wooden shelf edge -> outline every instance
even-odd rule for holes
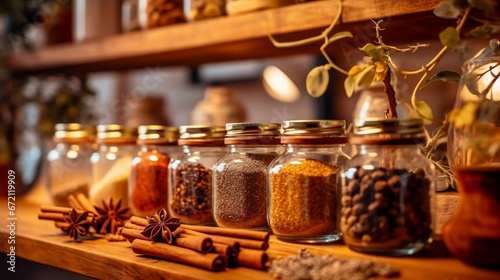
[[[76,44],[55,45],[32,52],[15,54],[4,59],[5,65],[16,73],[30,73],[48,71],[79,71],[83,72],[145,67],[151,65],[171,66],[176,65],[195,65],[209,62],[234,60],[314,52],[319,54],[318,44],[299,48],[277,49],[269,42],[268,34],[280,35],[284,38],[289,35],[299,35],[304,38],[320,34],[321,30],[330,24],[338,10],[337,1],[323,0],[257,12],[196,22],[180,24],[144,31],[117,35]],[[340,29],[344,27],[351,29],[362,21],[364,28],[371,18],[385,18],[397,28],[399,22],[415,20],[415,17],[424,19],[434,17],[431,11],[440,0],[401,0],[396,5],[393,1],[363,0],[351,0],[345,2]],[[411,37],[394,34],[393,38],[400,38],[405,41]],[[355,30],[357,36],[365,30]],[[421,36],[425,32],[418,32],[417,36]],[[401,33],[395,29],[395,33]]]

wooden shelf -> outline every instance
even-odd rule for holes
[[[88,240],[78,243],[71,241],[68,236],[64,235],[49,221],[41,221],[36,218],[39,206],[25,202],[16,200],[16,235],[15,252],[17,257],[60,268],[100,279],[246,279],[264,280],[272,278],[265,272],[247,268],[236,268],[221,272],[215,273],[163,260],[138,256],[133,253],[128,242],[108,242],[102,239],[98,240]],[[442,242],[435,241],[429,250],[412,257],[382,257],[359,254],[352,251],[343,245],[308,245],[285,243],[271,237],[268,253],[271,259],[278,258],[297,253],[300,248],[306,248],[315,253],[333,255],[338,257],[372,259],[392,264],[402,270],[401,279],[434,279],[438,280],[447,279],[500,279],[500,271],[494,271],[476,268],[463,264],[448,253]],[[0,229],[0,251],[8,254],[9,246],[6,241],[9,235],[8,228],[3,225]],[[0,220],[7,222],[7,211],[1,210],[0,215]],[[6,199],[2,197],[0,204],[2,208],[7,209]],[[28,269],[18,267],[16,269]]]
[[[13,71],[22,74],[50,71],[81,72],[130,69],[150,66],[195,65],[209,62],[239,60],[304,53],[319,53],[318,44],[295,48],[277,49],[270,43],[267,34],[275,34],[279,40],[300,39],[319,34],[331,22],[338,10],[337,1],[325,0],[294,5],[281,8],[245,14],[241,15],[175,25],[139,32],[117,35],[76,44],[64,44],[51,46],[32,52],[19,53],[5,58],[4,62]],[[437,34],[444,26],[453,25],[453,21],[440,19],[432,14],[432,10],[442,0],[403,0],[399,1],[361,0],[350,0],[345,2],[342,14],[342,23],[336,30],[352,30],[355,39],[346,40],[344,46],[354,50],[355,45],[360,46],[372,41],[374,37],[374,29],[370,19],[385,19],[387,26],[383,39],[390,44],[437,38]]]

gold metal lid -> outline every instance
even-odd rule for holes
[[[346,121],[342,120],[288,120],[283,122],[283,135],[287,136],[318,135],[328,134],[329,135],[338,135],[340,136],[345,134]]]
[[[255,136],[280,136],[281,125],[277,123],[257,123],[245,122],[243,123],[230,123],[226,124],[226,137],[234,137]]]
[[[394,119],[372,118],[360,120],[355,120],[353,126],[353,134],[350,140],[351,144],[383,144],[404,145],[425,143],[424,125],[422,119]]]
[[[115,124],[107,124],[103,125],[97,125],[97,142],[114,142],[114,140],[118,140],[119,143],[123,141],[128,142],[133,140],[134,144],[138,134],[137,132],[137,128],[125,127],[121,125]]]
[[[152,141],[156,142],[171,143],[175,144],[178,140],[180,135],[178,127],[170,127],[159,125],[142,125],[138,127],[138,143],[142,142],[146,143]]]
[[[371,118],[366,119],[358,120],[354,120],[353,133],[355,135],[365,135],[388,134],[420,134],[424,133],[423,120],[421,119],[391,119]]]
[[[222,138],[225,136],[226,132],[225,128],[221,126],[194,125],[179,126],[180,135],[180,139],[192,139],[215,138]]]
[[[81,139],[85,140],[88,139],[89,135],[88,127],[84,125],[77,123],[57,123],[55,126],[54,140],[62,140]]]

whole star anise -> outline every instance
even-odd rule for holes
[[[91,225],[87,218],[90,212],[86,211],[79,214],[77,212],[74,208],[68,213],[63,215],[64,219],[68,225],[67,227],[62,227],[63,230],[69,233],[70,237],[76,240],[81,236],[86,236],[88,231],[88,227]]]
[[[95,208],[98,213],[96,220],[96,228],[100,234],[104,234],[108,233],[115,234],[118,228],[124,225],[126,220],[130,219],[130,215],[128,214],[129,208],[127,207],[121,208],[121,199],[115,205],[111,197],[108,204],[103,199],[102,203],[102,207],[95,206]]]
[[[146,216],[148,223],[143,232],[141,232],[142,235],[152,240],[158,241],[162,240],[167,243],[171,244],[173,240],[173,233],[180,225],[180,218],[169,218],[167,211],[163,209],[151,216]]]

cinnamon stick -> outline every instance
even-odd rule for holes
[[[225,236],[221,236],[203,233],[183,228],[181,224],[182,231],[183,229],[186,234],[196,235],[201,236],[199,235],[209,236],[215,242],[226,244],[233,246],[237,243],[236,248],[242,247],[252,249],[262,250],[266,250],[269,246],[267,241],[263,240],[254,240],[241,238],[237,238]]]
[[[180,227],[186,229],[192,230],[206,234],[217,235],[246,239],[263,240],[267,242],[269,239],[269,233],[265,232],[251,230],[239,229],[232,229],[215,227],[203,226],[198,226],[182,224]]]
[[[213,243],[211,239],[207,237],[197,236],[188,236],[184,237],[180,237],[176,238],[176,245],[202,253],[207,253],[211,252],[213,247]]]
[[[212,252],[216,253],[222,256],[227,259],[231,258],[235,256],[235,250],[230,246],[225,244],[217,243],[214,242]]]
[[[62,222],[66,222],[66,220],[64,218],[64,214],[60,213],[43,213],[43,212],[38,214],[38,219],[43,220],[49,220]],[[87,220],[90,224],[91,223],[94,221],[93,217],[89,216],[88,215]]]
[[[265,251],[260,250],[246,249],[241,249],[234,259],[235,263],[245,266],[260,269],[265,269],[266,267],[266,263],[268,259],[268,257]]]
[[[67,199],[70,205],[70,206],[78,210],[84,210],[82,205],[81,205],[73,194],[70,194]]]
[[[144,218],[136,216],[132,216],[129,221],[133,224],[145,227],[149,224],[147,220]]]
[[[194,236],[198,236],[209,237],[211,238],[213,242],[224,244],[228,245],[232,247],[237,251],[239,250],[240,246],[239,242],[234,239],[224,236],[210,235],[195,231],[187,229],[181,228],[179,228],[176,232]]]
[[[147,240],[150,241],[150,239],[146,237],[141,234],[142,230],[124,228],[121,233],[121,235],[131,242],[132,242],[137,239]]]
[[[212,253],[202,254],[189,249],[184,248],[163,243],[155,243],[151,241],[136,239],[132,243],[132,250],[137,254],[141,254],[153,256],[185,264],[194,266],[212,271],[222,271],[227,267],[227,263],[222,256]]]
[[[95,208],[93,204],[84,194],[80,193],[76,196],[76,198],[78,202],[83,208],[84,210],[92,212],[97,214],[97,210]]]
[[[74,209],[69,207],[64,207],[48,205],[41,205],[40,211],[43,213],[56,213],[65,214],[69,213]],[[76,209],[75,209],[78,214],[85,212],[84,210]],[[89,216],[94,216],[94,213],[90,212],[89,211]]]
[[[126,228],[130,229],[134,229],[143,231],[145,228],[144,226],[140,226],[132,223],[131,222],[127,222],[124,226]]]
[[[56,221],[55,224],[55,225],[57,228],[61,228],[61,229],[69,226],[69,224],[65,222]]]

